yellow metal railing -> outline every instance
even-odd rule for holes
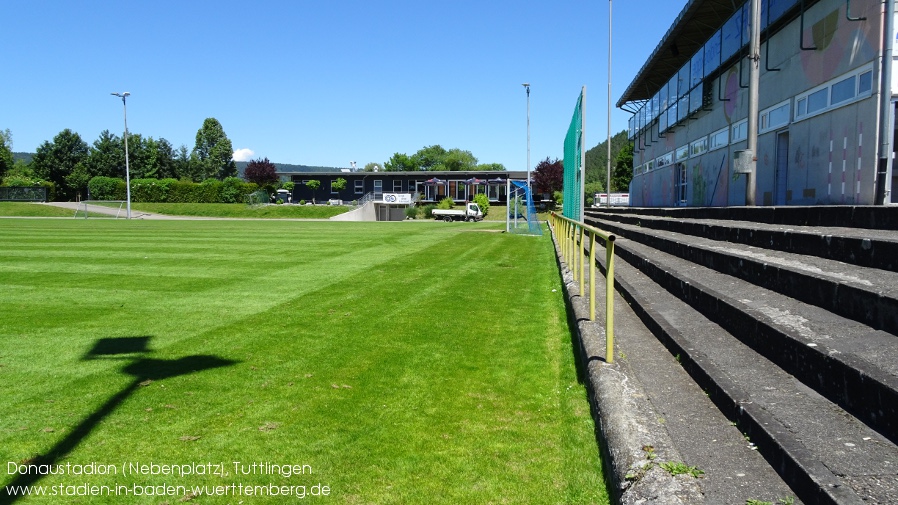
[[[596,308],[596,260],[597,236],[605,241],[606,258],[605,309],[606,363],[612,363],[614,358],[614,330],[613,317],[614,283],[614,250],[615,236],[596,228],[552,212],[549,221],[555,234],[564,261],[579,284],[581,298],[586,296],[586,284],[585,279],[586,271],[589,270],[589,300],[590,320],[595,322]],[[585,244],[589,240],[588,261]]]

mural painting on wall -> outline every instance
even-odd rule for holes
[[[728,205],[727,197],[729,189],[728,187],[730,178],[728,172],[728,154],[724,152],[717,167],[716,174],[712,173],[709,179],[714,181],[708,201],[710,206],[724,206]]]
[[[701,161],[692,166],[692,192],[690,202],[690,206],[705,206],[706,204],[705,196],[707,192],[707,184]]]
[[[810,84],[828,81],[856,61],[867,61],[874,58],[877,52],[871,41],[878,36],[874,31],[877,23],[868,22],[864,23],[853,22],[846,19],[847,13],[842,10],[848,8],[844,5],[834,10],[805,30],[802,36],[802,46],[811,50],[801,51],[801,60],[804,72]],[[851,15],[862,17],[875,17],[878,13],[871,10],[868,5],[858,6],[856,2],[852,7]]]
[[[724,92],[725,97],[724,112],[728,123],[732,124],[734,119],[734,115],[738,108],[739,102],[739,90],[740,88],[738,67],[733,67],[729,72],[726,77]]]

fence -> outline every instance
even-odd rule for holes
[[[0,187],[0,201],[16,201],[39,202],[45,202],[47,199],[47,189],[44,187]]]
[[[605,311],[606,363],[613,363],[614,355],[614,324],[613,320],[614,280],[614,250],[615,236],[585,224],[552,212],[550,216],[550,222],[561,250],[562,258],[568,266],[575,280],[578,280],[581,298],[586,295],[585,277],[587,256],[585,246],[588,238],[590,244],[588,253],[590,320],[595,322],[596,308],[596,259],[597,237],[604,240],[606,254]]]

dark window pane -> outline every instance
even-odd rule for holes
[[[721,32],[718,30],[709,40],[704,47],[704,75],[707,76],[714,72],[720,66],[721,46]]]

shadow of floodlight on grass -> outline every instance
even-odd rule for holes
[[[64,438],[44,454],[38,455],[23,463],[29,465],[53,465],[77,447],[107,415],[111,413],[143,383],[149,380],[155,381],[233,365],[238,362],[214,356],[204,355],[195,355],[174,359],[159,359],[143,357],[151,351],[147,348],[151,337],[146,336],[100,338],[92,347],[81,360],[110,359],[131,361],[122,368],[122,372],[133,377],[132,381],[120,391],[115,394],[95,411],[86,417]],[[20,488],[33,485],[45,475],[36,472],[20,474],[5,486],[0,495],[0,505],[11,504],[17,501],[22,495],[10,495],[7,488]]]

